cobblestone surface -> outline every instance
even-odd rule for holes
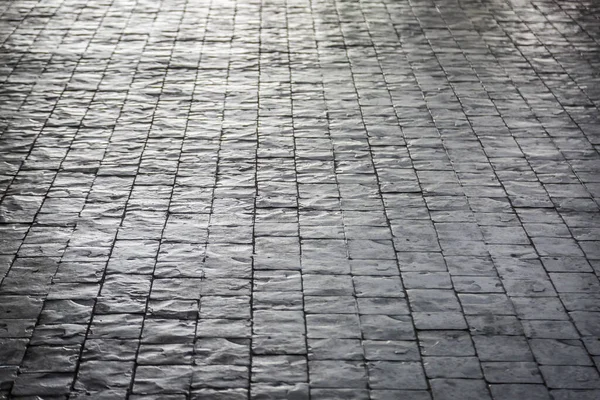
[[[0,2],[0,399],[216,399],[591,400],[600,398],[600,205],[600,4],[594,1],[518,0],[15,0]]]

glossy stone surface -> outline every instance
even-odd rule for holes
[[[600,6],[592,0],[98,0],[13,0],[0,3],[0,399],[248,399],[583,400],[600,398],[600,202]]]

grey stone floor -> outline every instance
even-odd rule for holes
[[[600,400],[600,152],[600,2],[592,0],[12,0],[0,5],[0,399],[144,399],[549,400]]]

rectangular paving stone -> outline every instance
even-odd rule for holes
[[[168,393],[187,393],[191,384],[192,374],[192,366],[171,366],[167,367],[161,366],[139,366],[136,370],[134,381],[133,392],[140,394],[158,394],[162,395]]]
[[[600,382],[597,371],[594,367],[576,366],[541,366],[540,369],[546,383],[549,388],[569,389],[597,389]]]
[[[329,360],[309,361],[309,378],[315,388],[366,388],[367,384],[367,370],[364,363],[355,361]]]
[[[428,378],[456,378],[473,379],[482,378],[481,367],[477,357],[424,357],[423,362],[426,374]]]
[[[473,400],[478,399],[491,399],[491,398],[484,380],[447,379],[435,379],[430,381],[432,387],[432,391],[434,399],[446,400],[465,399]]]
[[[535,362],[510,361],[508,362],[483,362],[482,365],[483,372],[486,380],[492,383],[544,383]]]
[[[369,375],[369,380],[370,386],[376,389],[426,389],[426,384],[425,377],[421,363],[415,362],[403,362],[377,361],[368,363]]]

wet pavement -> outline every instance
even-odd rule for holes
[[[550,400],[594,400],[600,398],[600,153],[600,4],[594,1],[462,0],[13,0],[0,5],[0,399],[143,399]]]

